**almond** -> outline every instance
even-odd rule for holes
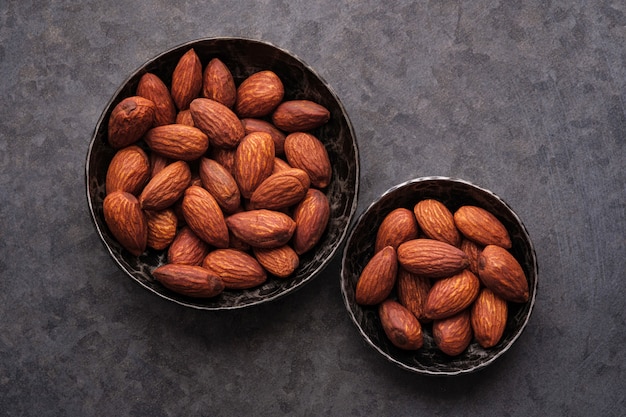
[[[270,135],[263,132],[254,132],[245,136],[241,141],[235,153],[235,179],[239,187],[241,195],[245,198],[250,198],[255,189],[272,173],[275,155],[274,144]]]
[[[212,148],[210,152],[210,158],[213,159],[219,163],[234,177],[235,173],[235,155],[236,149],[216,148]]]
[[[226,289],[249,289],[260,285],[267,280],[267,275],[265,271],[255,258],[244,252],[234,249],[218,249],[211,252],[205,257],[202,266],[222,280]]]
[[[237,115],[231,109],[219,102],[208,98],[198,98],[193,100],[189,107],[192,117],[195,126],[205,133],[208,137],[212,146],[223,148],[232,148],[236,147],[245,135],[245,131],[243,125]]]
[[[265,132],[270,134],[274,142],[276,155],[280,156],[284,154],[284,143],[286,135],[278,129],[272,124],[264,120],[255,118],[243,118],[241,121],[244,127],[246,135],[253,132]]]
[[[115,149],[119,149],[135,143],[153,126],[155,114],[155,105],[151,100],[138,96],[132,96],[124,99],[117,104],[112,111],[108,121],[108,143]]]
[[[148,235],[147,223],[143,212],[136,197],[129,193],[121,191],[114,191],[106,196],[103,202],[103,211],[105,222],[109,229],[120,245],[133,255],[138,256],[145,251],[147,244],[147,233]]]
[[[239,239],[253,247],[264,248],[275,248],[287,244],[291,238],[296,227],[296,223],[287,215],[283,213],[275,211],[263,209],[238,212],[226,218],[226,222],[231,232]]]
[[[396,252],[392,246],[387,246],[372,256],[363,269],[357,282],[355,293],[355,299],[358,304],[363,305],[376,305],[387,299],[394,287],[396,280],[398,266]]]
[[[166,210],[156,211],[146,210],[144,212],[148,227],[147,246],[156,250],[164,250],[170,245],[177,233],[177,217],[173,209],[164,209]]]
[[[411,273],[400,267],[397,273],[396,286],[398,302],[408,309],[420,322],[425,323],[432,321],[426,317],[424,312],[424,308],[431,286],[431,280],[427,278]]]
[[[218,203],[225,213],[234,213],[240,207],[241,199],[238,186],[234,178],[227,169],[216,161],[208,158],[201,158],[199,168],[199,174],[203,187],[208,190]]]
[[[144,210],[162,210],[171,206],[181,197],[191,181],[191,173],[188,164],[184,161],[177,161],[165,167],[150,180],[141,193],[139,197],[139,202]]]
[[[253,253],[258,262],[271,274],[280,278],[285,278],[291,275],[299,265],[299,256],[289,244],[275,248],[267,249],[257,248],[253,248]]]
[[[169,263],[177,264],[196,265],[200,265],[209,251],[209,245],[201,239],[187,226],[185,226],[178,232],[168,249],[167,259]]]
[[[181,124],[195,127],[195,126],[191,112],[189,109],[185,109],[187,110],[182,110],[177,113],[175,123],[177,124]]]
[[[216,276],[206,269],[199,266],[172,264],[167,264],[158,267],[152,271],[153,276],[165,287],[177,293],[187,296],[197,298],[210,298],[219,295],[224,289],[224,285],[220,278]]]
[[[469,265],[469,261],[466,254],[456,247],[446,243],[432,239],[419,238],[404,242],[397,248],[398,260],[401,265],[410,272],[430,278],[440,278],[449,277],[458,273]]]
[[[470,240],[466,238],[462,238],[460,249],[465,252],[468,257],[469,261],[469,268],[474,274],[478,275],[479,271],[478,266],[478,262],[482,248],[481,246]]]
[[[137,87],[136,94],[147,99],[152,101],[155,105],[154,126],[159,126],[174,123],[176,118],[176,108],[168,88],[162,80],[156,75],[152,73],[145,73],[140,79]]]
[[[295,222],[296,226],[292,242],[294,250],[300,255],[310,251],[319,242],[327,228],[330,218],[330,203],[327,197],[324,193],[317,189],[309,188],[305,196],[302,200],[295,208],[292,215]]]
[[[517,303],[522,303],[528,301],[529,297],[529,291],[528,282],[522,267],[512,254],[502,247],[495,245],[487,245],[480,254],[478,267],[479,269],[479,277],[482,283],[496,294],[505,300]]]
[[[424,312],[427,318],[434,320],[446,318],[456,314],[470,306],[477,297],[480,290],[480,282],[477,276],[467,269],[451,277],[441,279],[434,282],[429,292],[424,308]]]
[[[319,104],[309,100],[290,100],[280,103],[272,115],[272,122],[277,128],[286,132],[299,132],[312,130],[328,122],[330,118],[330,113],[328,109]]]
[[[284,145],[284,150],[287,161],[292,167],[302,169],[309,175],[312,185],[317,188],[323,189],[329,185],[332,175],[332,169],[327,151],[324,145],[318,138],[311,134],[302,132],[296,132],[288,135],[285,140]]]
[[[278,210],[286,208],[298,203],[305,197],[310,185],[310,180],[308,174],[302,170],[295,168],[291,168],[269,176],[255,189],[250,198],[250,203],[252,207],[258,209],[262,208],[274,210]]]
[[[202,97],[214,100],[224,105],[229,108],[233,107],[236,100],[237,91],[233,77],[231,72],[225,64],[219,58],[212,58],[205,68],[203,75],[203,80]]]
[[[409,240],[418,238],[418,224],[412,211],[405,208],[396,208],[386,215],[379,227],[376,235],[375,248],[376,252],[386,246],[393,246],[396,250],[400,244]]]
[[[456,227],[452,212],[440,201],[433,199],[426,199],[419,202],[414,206],[413,211],[421,230],[429,238],[442,241],[457,247],[461,244],[461,237]]]
[[[480,207],[467,205],[459,208],[454,214],[454,221],[459,231],[467,238],[483,246],[490,245],[498,245],[508,250],[513,246],[508,232],[503,224],[492,214],[488,211]]]
[[[199,96],[202,89],[202,84],[203,78],[201,61],[193,48],[191,48],[180,58],[172,73],[171,90],[171,95],[174,102],[179,110],[183,110],[187,109],[192,101]]]
[[[391,299],[387,299],[379,305],[378,311],[382,327],[387,337],[393,345],[401,349],[408,350],[416,350],[421,348],[423,344],[423,337],[421,324],[411,312],[399,303]]]
[[[209,145],[209,139],[203,132],[194,127],[181,124],[169,124],[171,125],[160,126],[150,129],[144,137],[144,140],[151,150],[164,156],[175,160],[192,161],[203,156],[208,149]]]
[[[185,220],[187,224],[197,236],[212,246],[219,248],[227,248],[229,243],[228,229],[222,212],[215,198],[206,190],[199,186],[190,186],[185,190],[182,205],[182,209]]]
[[[433,338],[438,348],[444,353],[450,356],[457,356],[464,352],[469,345],[472,339],[472,332],[470,320],[470,311],[467,309],[455,315],[441,320],[434,320],[432,328]]]
[[[271,113],[282,101],[284,94],[284,87],[282,82],[278,76],[272,71],[268,70],[263,70],[249,76],[241,83],[237,89],[237,97],[235,105],[235,112],[241,118],[256,118],[263,117]]]
[[[135,145],[131,145],[116,152],[111,161],[107,170],[105,187],[107,193],[118,191],[124,191],[136,195],[140,192],[150,177],[150,162],[148,157],[144,151],[139,147]]]
[[[481,291],[471,308],[471,324],[475,340],[484,348],[490,348],[496,345],[501,339],[506,327],[508,312],[508,307],[506,301],[496,295],[489,289],[485,287]]]
[[[155,152],[151,152],[149,156],[150,166],[150,178],[152,178],[164,168],[172,162],[169,158],[166,157]]]
[[[274,157],[274,165],[272,173],[273,174],[277,173],[284,170],[291,169],[292,167],[284,160],[278,157]]]

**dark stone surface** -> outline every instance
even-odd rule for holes
[[[0,5],[0,408],[7,416],[174,415],[335,415],[339,416],[404,415],[623,415],[626,404],[626,280],[626,113],[626,3],[617,0],[557,1],[300,2],[266,0],[258,3],[138,1],[7,1]],[[360,339],[343,306],[339,284],[340,256],[314,281],[283,300],[241,311],[207,312],[186,309],[147,292],[120,271],[99,240],[88,214],[83,174],[88,142],[103,108],[120,83],[144,61],[182,42],[205,36],[245,36],[273,42],[303,59],[333,86],[351,116],[361,150],[361,185],[358,214],[389,187],[417,176],[440,175],[463,178],[491,190],[506,200],[525,222],[537,250],[540,286],[534,311],[525,333],[503,357],[482,371],[461,377],[433,378],[412,374],[388,363]]]

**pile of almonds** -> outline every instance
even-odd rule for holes
[[[357,303],[364,306],[377,306],[380,319],[385,334],[394,345],[404,350],[417,350],[423,346],[423,330],[432,325],[432,337],[437,347],[448,356],[456,356],[464,352],[473,339],[484,348],[494,347],[501,339],[507,323],[508,303],[526,303],[529,298],[528,281],[521,266],[509,250],[513,246],[509,234],[505,227],[493,214],[482,208],[471,205],[460,206],[454,213],[438,199],[423,199],[413,206],[413,210],[398,207],[386,215],[377,231],[374,255],[369,259],[357,281],[355,294]]]
[[[167,263],[152,270],[154,278],[173,291],[192,297],[214,297],[226,289],[239,290],[259,286],[270,277],[288,278],[298,266],[301,255],[311,250],[319,242],[329,222],[330,204],[323,190],[329,185],[332,173],[329,157],[324,145],[312,132],[330,120],[330,111],[318,103],[307,100],[285,100],[284,84],[275,72],[268,70],[252,73],[237,86],[229,68],[215,56],[204,68],[194,49],[190,49],[177,61],[169,87],[154,73],[145,73],[138,83],[135,96],[125,98],[114,107],[108,121],[108,142],[116,151],[106,174],[106,195],[103,204],[105,222],[116,240],[133,255],[138,256],[149,248],[167,252]]]

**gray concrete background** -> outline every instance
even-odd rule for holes
[[[527,415],[610,416],[626,415],[626,246],[626,110],[626,3],[620,0],[564,1],[302,1],[266,0],[253,3],[205,1],[52,1],[3,0],[0,9],[0,416],[191,416],[294,415],[298,416]],[[536,245],[540,268],[538,302],[526,331],[510,351],[480,373],[454,378],[429,378],[408,373],[385,361],[360,339],[344,308],[339,288],[340,256],[313,282],[287,298],[265,306],[226,313],[194,311],[169,303],[142,289],[119,270],[98,239],[87,210],[84,183],[84,162],[91,134],[105,104],[128,74],[157,53],[197,37],[235,35],[265,40],[286,48],[314,67],[333,86],[349,112],[358,137],[361,154],[361,185],[358,214],[391,185],[419,176],[442,175],[468,179],[501,195],[522,217]]]

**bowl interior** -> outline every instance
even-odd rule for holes
[[[353,129],[344,107],[331,87],[310,67],[298,58],[282,49],[265,42],[240,38],[212,38],[198,40],[180,45],[151,59],[133,73],[114,94],[99,119],[88,150],[86,165],[86,180],[88,204],[96,228],[104,244],[121,269],[142,286],[165,298],[190,307],[213,310],[240,308],[272,300],[290,293],[318,275],[330,261],[347,234],[347,228],[355,212],[358,193],[359,163],[358,149]],[[270,279],[264,284],[251,290],[225,291],[219,296],[209,299],[196,299],[183,296],[166,289],[152,277],[150,271],[166,261],[165,251],[148,250],[139,257],[133,256],[121,248],[110,233],[104,221],[102,205],[105,194],[105,179],[108,166],[115,152],[107,143],[107,122],[112,110],[123,98],[134,95],[141,76],[147,72],[156,73],[168,86],[171,81],[171,75],[179,58],[192,47],[200,58],[204,68],[211,58],[216,57],[223,61],[232,73],[237,84],[253,73],[263,70],[272,70],[280,77],[285,87],[285,99],[309,99],[325,106],[332,115],[328,123],[312,132],[325,144],[332,166],[332,181],[325,191],[331,206],[330,220],[326,231],[315,249],[301,257],[299,266],[292,277],[283,280]]]
[[[392,188],[371,205],[358,219],[347,241],[342,261],[341,289],[345,304],[352,319],[365,340],[388,360],[405,369],[422,374],[452,375],[474,371],[488,365],[507,350],[521,334],[530,316],[534,304],[537,285],[537,267],[535,251],[527,231],[519,218],[503,200],[491,192],[465,181],[441,177],[429,177],[409,181]],[[397,348],[390,343],[382,329],[376,307],[362,307],[354,301],[356,284],[363,268],[372,256],[378,227],[386,215],[396,208],[403,207],[411,210],[417,202],[426,198],[432,198],[440,200],[453,212],[462,205],[471,204],[487,209],[498,217],[510,233],[513,245],[511,252],[522,266],[529,281],[530,299],[526,304],[509,304],[509,315],[504,335],[497,345],[489,349],[483,348],[473,341],[464,353],[455,357],[450,357],[442,353],[436,346],[432,338],[429,325],[424,326],[424,346],[418,351],[406,351]]]

